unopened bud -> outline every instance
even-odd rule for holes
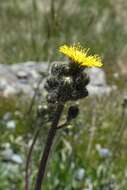
[[[76,118],[79,113],[79,109],[78,106],[74,105],[76,106],[70,106],[68,111],[67,120],[71,120],[75,118]]]
[[[70,68],[68,63],[58,62],[54,62],[51,68],[51,74],[55,76],[68,76],[70,73]]]
[[[44,88],[45,86],[45,88],[48,92],[53,90],[54,89],[58,87],[59,83],[58,79],[56,77],[52,76],[49,78],[48,78],[46,82]]]

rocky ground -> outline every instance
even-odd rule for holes
[[[24,94],[29,96],[32,97],[40,81],[40,89],[42,92],[43,86],[43,79],[45,78],[47,71],[48,73],[49,64],[46,62],[36,62],[28,61],[28,62],[11,65],[0,64],[0,95],[6,97],[10,96],[11,95],[16,95],[18,96]],[[93,69],[88,69],[87,72],[90,78],[90,83],[87,87],[90,95],[99,95],[108,94],[111,92],[112,88],[107,85],[105,73],[103,69],[95,68],[91,68]]]
[[[40,94],[40,92],[43,92],[43,85],[45,80],[44,80],[47,75],[49,68],[49,64],[46,62],[37,62],[27,61],[29,62],[14,64],[12,65],[0,64],[0,96],[4,97],[24,95],[31,97],[33,97],[34,94],[39,84],[39,89],[38,94]],[[87,69],[86,73],[87,72],[90,78],[90,82],[88,86],[87,87],[90,95],[99,95],[110,94],[112,87],[111,87],[107,85],[105,73],[103,69],[93,68],[91,69]],[[15,154],[8,144],[7,145],[3,151],[1,152],[1,156],[4,160],[12,162],[19,164],[22,164],[23,160],[19,154]],[[16,122],[13,118],[11,112],[8,112],[4,114],[3,118],[0,119],[0,123],[5,125],[7,129],[12,129],[12,130],[16,128]]]

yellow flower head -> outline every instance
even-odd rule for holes
[[[83,48],[79,45],[75,45],[71,46],[63,45],[64,46],[60,46],[59,51],[60,52],[67,56],[68,57],[75,63],[81,66],[86,67],[101,67],[103,65],[101,59],[98,55],[88,55],[88,53],[89,49],[85,49]]]

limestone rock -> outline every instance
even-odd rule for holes
[[[39,83],[39,81],[41,81],[39,87],[40,87],[40,91],[38,94],[43,91],[43,86],[45,77],[48,72],[48,68],[49,66],[47,62],[40,62],[28,61],[24,63],[13,64],[15,65],[10,65],[0,64],[0,95],[7,97],[11,95],[17,95],[15,96],[23,95],[27,95],[31,98],[33,96],[37,87]],[[90,95],[107,95],[111,93],[112,88],[106,84],[106,78],[104,70],[99,68],[91,68],[86,70],[90,78],[90,82],[88,86],[87,87],[88,90]]]
[[[109,95],[112,90],[112,86],[111,88],[108,84],[107,86],[106,77],[104,70],[100,68],[90,68],[86,70],[88,71],[87,72],[90,78],[90,82],[87,87],[89,94],[90,95],[99,95],[97,96],[105,95]]]

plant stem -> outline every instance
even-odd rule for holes
[[[38,128],[35,133],[34,137],[32,141],[32,143],[29,150],[26,162],[25,175],[25,190],[29,190],[29,167],[31,160],[31,158],[34,146],[38,137],[39,133],[39,128]]]
[[[41,188],[43,181],[46,168],[46,166],[48,159],[52,144],[53,144],[53,141],[56,134],[57,128],[59,121],[60,118],[64,107],[64,105],[60,104],[58,106],[57,104],[56,112],[55,110],[54,116],[51,127],[49,130],[45,146],[42,156],[40,163],[38,172],[37,176],[34,190],[41,190]]]

